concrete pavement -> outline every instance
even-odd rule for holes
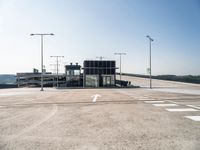
[[[81,149],[102,150],[123,150],[132,150],[136,149],[141,150],[147,150],[151,149],[158,150],[167,150],[171,149],[176,150],[196,150],[200,149],[200,121],[197,120],[200,115],[200,95],[177,93],[150,90],[146,88],[132,89],[67,89],[59,90],[50,88],[46,88],[44,92],[40,92],[38,88],[22,88],[20,89],[0,89],[0,149],[7,150],[15,149],[20,150],[28,149],[32,150],[37,149],[41,150],[48,149],[48,150],[63,149],[77,150]],[[92,96],[96,94],[100,95],[94,103]]]

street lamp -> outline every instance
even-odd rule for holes
[[[152,89],[152,77],[151,72],[152,74],[151,69],[151,42],[155,41],[148,35],[146,36],[149,40],[149,51],[150,63],[150,67],[149,71],[150,75],[150,89]]]
[[[103,56],[99,56],[101,57],[97,57],[95,58],[99,58],[102,62],[103,58],[106,58]]]
[[[58,66],[59,66],[58,62],[58,58],[64,58],[64,56],[49,56],[52,57],[56,58],[57,70],[57,89],[58,87],[58,77],[59,79],[58,74]]]
[[[121,55],[126,55],[126,53],[113,53],[116,55],[120,55],[120,82],[121,80]]]
[[[37,34],[30,34],[30,36],[35,36],[36,35],[41,37],[41,91],[43,91],[43,38],[45,35],[49,35],[53,36],[54,34],[53,33],[45,34],[39,33],[35,33]]]

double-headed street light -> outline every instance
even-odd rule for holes
[[[152,76],[151,72],[152,74],[151,65],[151,42],[155,41],[148,35],[146,36],[149,40],[149,53],[150,61],[149,59],[150,63],[149,65],[150,65],[149,71],[150,75],[150,89],[152,88],[152,77],[151,76]]]
[[[103,56],[100,56],[95,58],[99,58],[101,61],[106,57]]]
[[[58,87],[58,81],[59,79],[58,74],[58,66],[59,66],[58,62],[58,58],[64,58],[64,56],[49,56],[52,57],[56,58],[57,70],[57,89]]]
[[[113,53],[116,55],[120,55],[120,81],[121,79],[121,55],[126,55],[126,53]]]
[[[51,33],[48,34],[44,33],[37,33],[35,34],[30,34],[30,36],[34,36],[37,35],[41,37],[41,91],[43,91],[43,71],[44,73],[43,64],[43,37],[47,35],[49,35],[53,36],[55,34]]]

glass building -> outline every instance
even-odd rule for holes
[[[111,60],[85,60],[83,66],[84,71],[83,76],[83,86],[86,87],[108,87],[115,86],[116,74],[116,62]]]

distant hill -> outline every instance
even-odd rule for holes
[[[16,84],[16,76],[11,74],[0,74],[0,84]]]

